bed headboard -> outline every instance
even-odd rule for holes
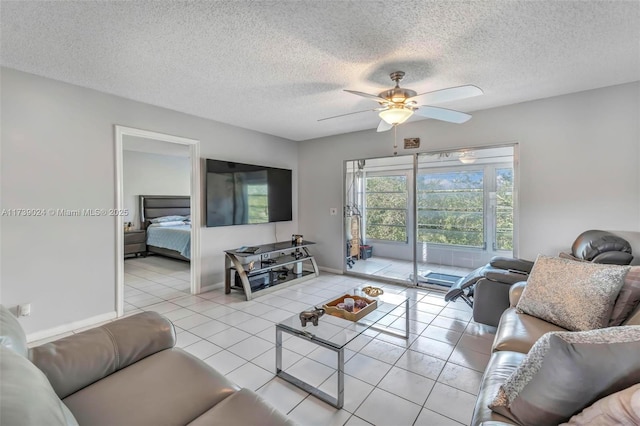
[[[185,216],[190,215],[190,196],[176,196],[154,195],[139,195],[140,209],[140,229],[145,229],[148,227],[150,219],[164,216],[175,215]]]

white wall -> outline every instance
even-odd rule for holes
[[[129,215],[124,218],[124,222],[133,222],[134,228],[139,230],[140,218],[139,195],[190,195],[190,185],[191,169],[190,158],[186,157],[170,156],[158,154],[124,150],[123,155],[123,207],[129,211]],[[125,137],[124,146],[127,142]]]
[[[297,232],[297,188],[298,162],[297,143],[277,137],[239,128],[8,69],[3,67],[0,74],[1,106],[1,168],[2,209],[32,208],[49,209],[115,208],[114,124],[201,140],[201,157],[261,164],[269,166],[293,169],[293,221],[277,225],[279,240]],[[7,306],[32,302],[32,315],[20,320],[28,334],[115,312],[115,251],[116,221],[114,217],[18,217],[2,216],[1,221],[1,243],[0,302]],[[201,228],[202,286],[222,281],[223,249],[269,242],[274,239],[274,224],[216,228]]]
[[[568,248],[578,234],[587,229],[618,230],[640,232],[640,82],[627,84],[475,112],[469,122],[459,125],[427,120],[407,123],[398,127],[399,146],[405,137],[421,137],[421,152],[518,142],[520,151],[519,238],[519,256],[533,260],[539,252],[552,255]],[[329,208],[343,206],[342,177],[344,160],[388,156],[393,154],[393,132],[377,133],[371,130],[301,142],[299,150],[300,181],[299,204],[300,231],[307,239],[319,241],[316,251],[318,264],[334,269],[343,270],[343,233],[342,216],[329,216]],[[399,148],[398,155],[416,152]],[[640,257],[640,246],[634,250]]]

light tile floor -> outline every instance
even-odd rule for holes
[[[402,260],[376,256],[366,259],[362,259],[356,260],[352,267],[347,271],[376,276],[385,279],[391,279],[411,282],[414,270],[412,261]],[[459,276],[464,276],[473,270],[470,268],[456,267],[423,262],[418,262],[418,275],[423,276],[429,272],[434,272]]]
[[[241,293],[234,291],[227,296],[222,288],[195,296],[189,295],[189,264],[159,257],[127,259],[125,263],[125,310],[127,315],[147,310],[157,310],[175,323],[178,338],[177,345],[203,360],[239,385],[254,390],[278,409],[302,425],[430,425],[466,425],[470,422],[482,373],[487,364],[495,329],[472,321],[470,308],[462,302],[446,303],[443,299],[444,293],[325,273],[316,278],[247,302]],[[344,409],[338,410],[275,376],[275,323],[300,311],[300,307],[319,303],[352,288],[368,284],[381,287],[388,292],[404,294],[410,298],[411,335],[408,340],[369,330],[348,345],[345,355],[345,402]],[[283,367],[328,393],[335,394],[337,379],[335,353],[303,340],[284,334]],[[403,328],[404,307],[391,312],[384,322],[398,328]]]

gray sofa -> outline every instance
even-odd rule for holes
[[[538,318],[517,312],[515,308],[526,285],[525,281],[511,286],[509,294],[510,306],[502,315],[496,333],[492,348],[493,352],[483,377],[478,395],[471,425],[476,426],[480,425],[487,426],[512,425],[517,424],[508,418],[492,411],[488,406],[496,394],[500,386],[522,362],[534,343],[547,332],[567,330]],[[640,304],[639,304],[622,325],[640,325]]]
[[[270,406],[255,393],[237,386],[199,359],[174,346],[177,337],[171,322],[155,312],[145,312],[39,346],[28,349],[24,333],[17,320],[4,306],[0,306],[0,374],[1,379],[0,400],[0,425],[11,425],[227,425],[231,424],[292,425],[290,420]]]

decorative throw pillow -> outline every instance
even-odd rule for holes
[[[640,425],[640,383],[626,389],[603,398],[570,419],[568,423],[563,423],[562,426],[589,426],[598,425],[602,426],[607,425]]]
[[[640,326],[621,326],[581,332],[551,332],[544,335],[534,344],[522,363],[506,380],[489,406],[494,411],[524,425],[556,425],[565,421],[596,401],[602,398],[640,382]]]
[[[184,221],[166,221],[168,222],[153,223],[149,226],[152,227],[170,227],[186,225]]]
[[[0,400],[0,420],[3,425],[30,425],[77,426],[78,423],[64,403],[59,399],[43,372],[39,369],[26,358],[7,348],[0,346],[0,392],[2,396]]]
[[[572,331],[581,331],[607,327],[613,306],[623,284],[623,280],[630,267],[624,266],[587,263],[539,255],[534,265],[522,295],[516,307],[518,312],[528,314]]]
[[[10,349],[21,355],[26,357],[28,353],[28,349],[26,336],[20,324],[17,319],[4,305],[0,305],[0,346]]]
[[[640,266],[632,266],[625,277],[623,285],[617,298],[614,305],[609,323],[609,326],[614,326],[621,325],[628,317],[633,310],[640,302]]]

